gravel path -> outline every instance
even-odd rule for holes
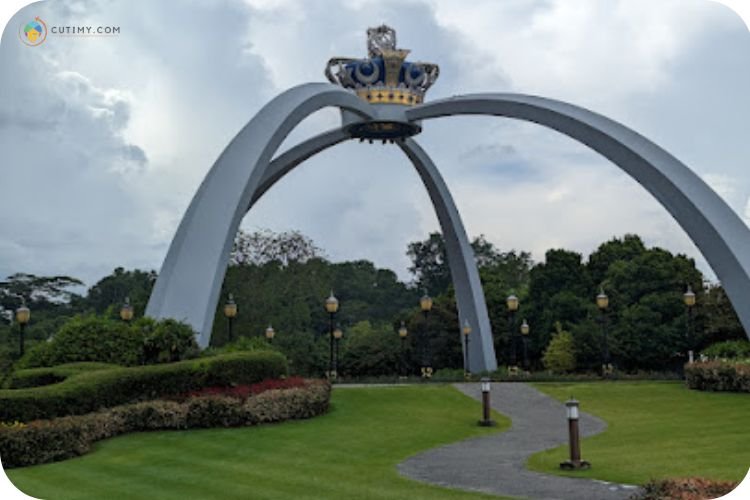
[[[455,444],[440,447],[414,456],[398,465],[399,474],[421,481],[443,486],[510,496],[549,500],[625,500],[638,491],[635,486],[614,484],[595,480],[561,477],[529,471],[523,467],[528,457],[535,453],[567,442],[567,424],[564,404],[523,383],[492,383],[492,408],[512,418],[512,428],[501,434],[466,440]],[[602,420],[582,412],[580,423],[582,435],[587,436],[602,432],[607,426]],[[454,385],[458,390],[477,400],[481,397],[478,383]],[[582,459],[586,459],[585,443],[582,447]]]

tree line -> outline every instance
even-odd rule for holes
[[[272,347],[286,353],[296,374],[318,374],[327,369],[329,318],[322,304],[332,291],[341,303],[335,322],[345,332],[340,347],[339,373],[361,376],[371,376],[417,370],[424,347],[417,342],[425,339],[431,364],[436,369],[463,367],[455,299],[442,236],[438,232],[407,246],[412,281],[404,284],[392,270],[379,268],[367,260],[331,262],[314,242],[297,231],[238,233],[222,289],[224,300],[231,293],[238,307],[231,338],[221,299],[217,308],[211,343],[216,347],[257,337],[261,341],[268,325],[277,332]],[[607,329],[612,361],[622,370],[675,370],[684,363],[687,349],[700,350],[717,341],[742,339],[746,336],[720,284],[708,284],[692,259],[657,247],[648,248],[636,234],[604,242],[586,259],[579,253],[563,249],[549,249],[543,262],[535,263],[528,252],[498,249],[482,235],[472,241],[488,308],[499,365],[507,365],[511,358],[511,337],[525,318],[530,326],[528,355],[532,369],[542,369],[544,353],[556,331],[568,333],[576,370],[594,370],[601,366],[603,327]],[[66,321],[79,314],[90,313],[117,318],[123,301],[128,296],[137,316],[142,315],[157,275],[154,271],[117,269],[81,294],[82,282],[70,276],[41,277],[15,273],[0,284],[0,357],[12,362],[19,331],[12,323],[12,312],[24,301],[32,310],[32,320],[26,332],[29,343],[44,341],[54,335]],[[681,297],[689,284],[697,296],[692,330],[688,332],[686,307]],[[595,303],[595,296],[603,289],[611,302],[604,318]],[[434,298],[434,305],[428,316],[421,313],[418,300],[425,292]],[[521,303],[512,325],[505,301],[513,293]],[[403,321],[409,333],[402,345],[397,332]]]

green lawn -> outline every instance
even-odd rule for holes
[[[7,471],[11,480],[27,494],[46,499],[141,499],[178,500],[220,498],[225,499],[429,499],[458,499],[497,498],[424,485],[401,477],[396,473],[396,464],[413,454],[439,445],[506,429],[509,421],[498,414],[493,417],[501,423],[500,428],[488,429],[475,425],[481,413],[479,404],[447,386],[339,389],[334,390],[330,414],[310,420],[250,428],[144,433],[125,436],[98,443],[92,454],[58,463]]]
[[[558,464],[569,456],[567,446],[539,453],[531,457],[528,465],[531,469],[550,473],[602,479],[611,481],[640,484],[653,478],[695,476],[738,481],[743,479],[750,465],[750,394],[698,392],[687,389],[679,382],[600,382],[596,383],[542,383],[534,384],[538,389],[560,400],[566,400],[571,394],[581,402],[581,409],[603,418],[610,427],[602,434],[582,440],[582,458],[593,463],[589,471],[562,473]]]

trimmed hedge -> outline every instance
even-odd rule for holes
[[[706,391],[750,392],[750,364],[746,363],[716,360],[718,361],[699,362],[685,365],[685,375],[687,386],[691,389]]]
[[[640,493],[632,497],[633,500],[663,500],[668,499],[691,500],[700,500],[717,498],[728,494],[738,486],[738,482],[718,481],[701,478],[686,478],[684,479],[671,479],[653,480],[645,485]]]
[[[114,364],[94,362],[80,362],[78,363],[71,363],[50,367],[28,369],[15,371],[9,378],[7,384],[8,388],[13,389],[18,389],[43,386],[61,382],[71,376],[88,371],[95,371],[105,369],[121,368]]]
[[[156,400],[115,407],[110,409],[85,415],[63,417],[51,420],[35,421],[28,424],[0,425],[0,457],[4,468],[20,467],[56,461],[81,455],[89,451],[93,443],[100,440],[132,432],[158,430],[245,426],[296,419],[306,419],[325,413],[329,406],[331,386],[326,381],[308,381],[303,387],[268,391],[244,400],[233,397],[215,396],[191,398],[183,402]]]
[[[240,384],[252,384],[270,378],[278,378],[287,374],[286,358],[279,353],[268,351],[255,352],[237,353],[167,364],[82,372],[70,376],[60,383],[24,389],[0,390],[0,421],[10,422],[17,421],[25,422],[40,419],[48,419],[68,415],[78,415],[131,402],[155,399],[166,396],[184,393],[209,386],[228,386]]]

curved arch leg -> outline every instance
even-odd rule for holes
[[[513,94],[479,94],[455,97],[424,104],[408,110],[406,114],[409,120],[421,120],[445,116],[472,114],[501,116],[520,119],[542,125],[562,133],[586,145],[614,163],[648,190],[669,212],[699,248],[721,281],[750,339],[750,230],[731,208],[693,172],[681,162],[654,143],[617,122],[582,108],[558,101],[532,96]]]
[[[294,88],[278,96],[263,108],[238,134],[229,144],[215,163],[199,188],[179,226],[168,252],[146,309],[146,315],[157,318],[172,318],[184,321],[199,332],[198,343],[202,348],[208,345],[220,288],[225,275],[231,246],[242,218],[266,173],[271,157],[288,133],[304,118],[323,107],[334,106],[368,117],[374,114],[372,107],[351,93],[331,84],[306,84]]]
[[[497,367],[490,321],[478,271],[471,246],[459,213],[448,188],[435,165],[423,149],[413,139],[407,139],[400,147],[411,161],[427,189],[436,212],[445,240],[447,257],[455,290],[459,316],[458,334],[461,339],[461,325],[467,320],[472,327],[474,342],[470,343],[469,369],[473,372],[494,371]],[[339,129],[318,135],[292,148],[272,161],[251,203],[253,203],[276,182],[299,164],[323,150],[347,139],[349,135]]]
[[[413,163],[427,189],[437,214],[445,241],[447,258],[454,286],[459,314],[459,338],[462,338],[460,326],[468,322],[472,328],[471,342],[469,344],[469,370],[474,373],[485,371],[493,371],[497,369],[497,364],[490,322],[484,295],[473,251],[458,211],[448,188],[438,170],[426,152],[413,139],[407,139],[400,146]]]

